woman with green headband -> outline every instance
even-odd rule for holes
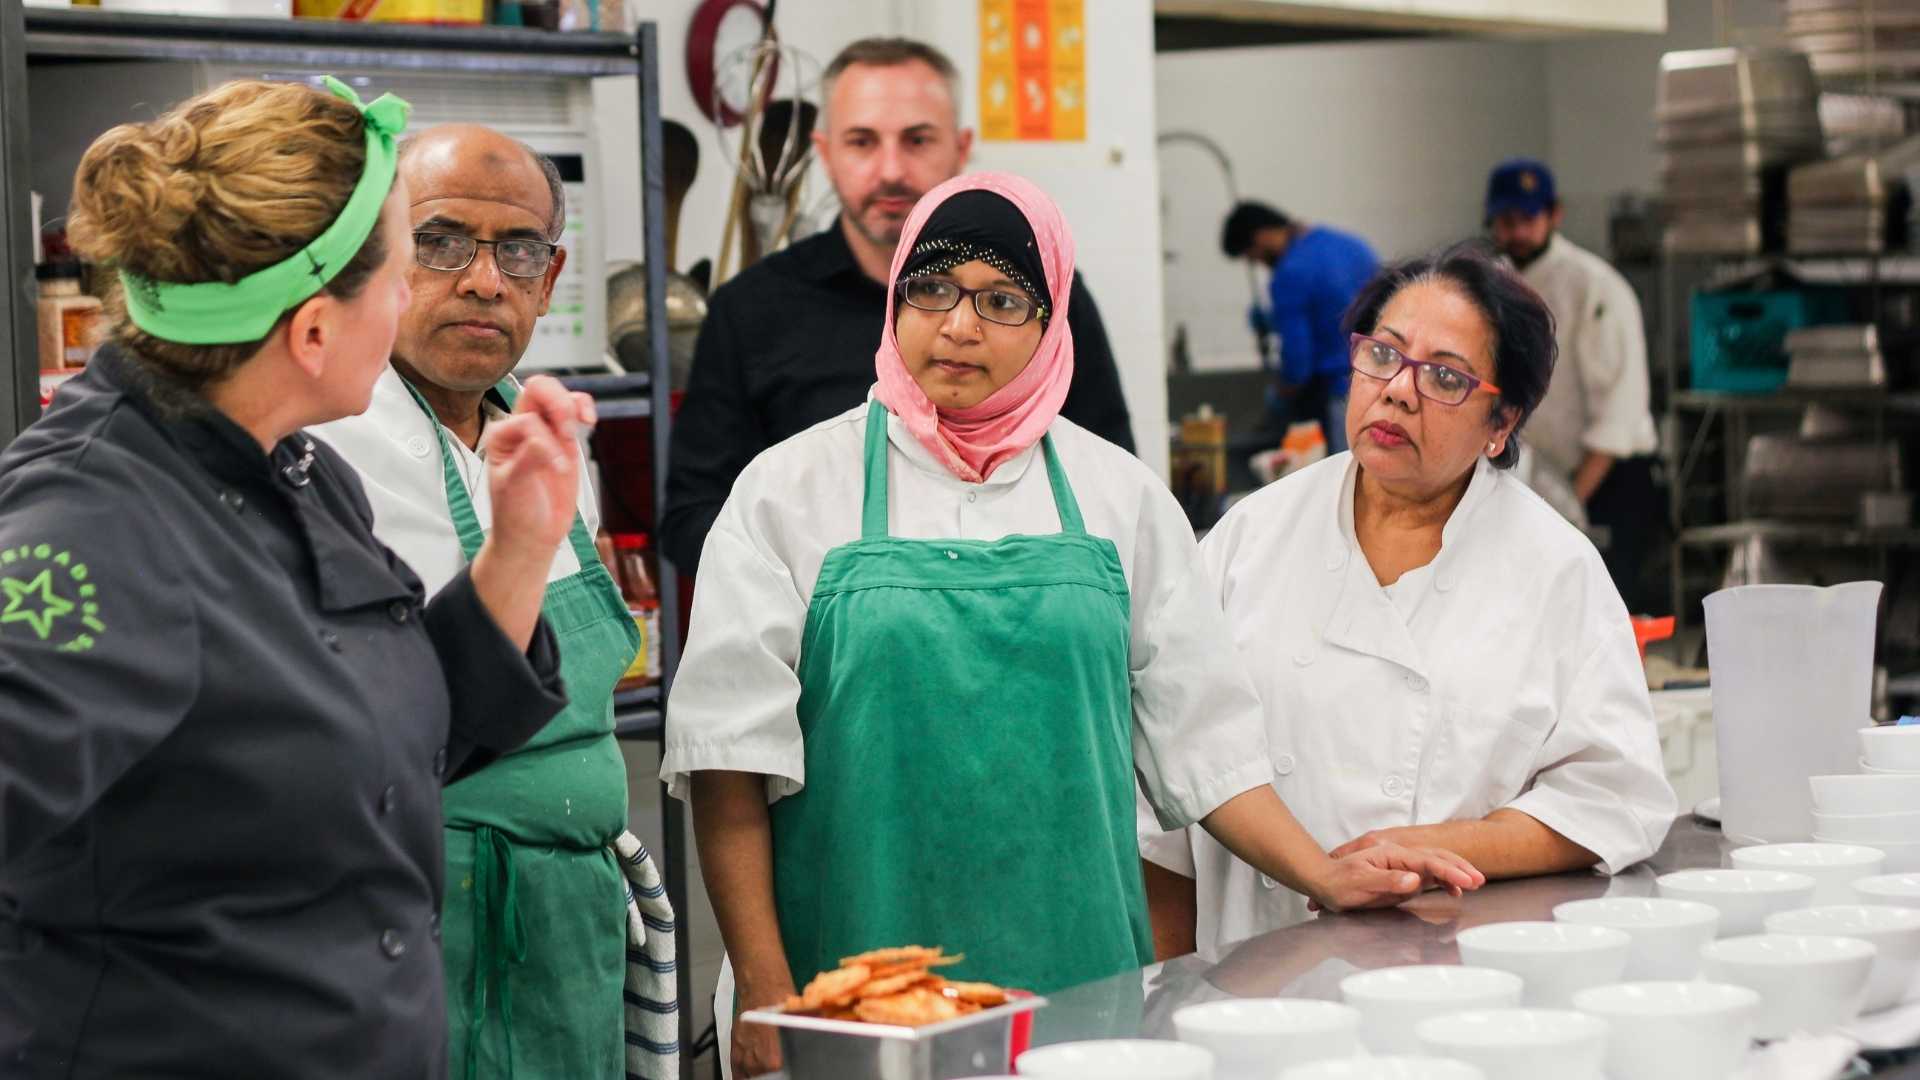
[[[89,148],[77,173],[68,232],[85,259],[118,275],[112,339],[39,421],[0,455],[0,1073],[10,1077],[443,1077],[447,1041],[438,914],[443,893],[439,788],[533,736],[566,703],[552,633],[538,617],[549,562],[572,520],[578,465],[571,445],[592,407],[551,380],[530,380],[513,416],[488,428],[493,530],[470,566],[430,600],[408,567],[375,540],[367,501],[350,468],[301,429],[365,409],[407,303],[411,239],[394,154],[407,106],[388,95],[368,105],[331,79],[326,88],[239,81],[185,102],[153,122],[114,128]]]

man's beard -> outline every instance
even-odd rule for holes
[[[1523,270],[1536,261],[1543,255],[1550,245],[1552,240],[1551,232],[1546,239],[1536,246],[1526,248],[1514,247],[1504,248],[1503,252],[1516,268]]]
[[[875,190],[864,199],[858,212],[848,214],[850,221],[863,238],[873,245],[891,248],[898,245],[905,222],[905,216],[886,227],[884,231],[876,232],[868,223],[867,215],[877,201],[883,198],[897,198],[917,202],[924,193],[901,185],[888,185]]]

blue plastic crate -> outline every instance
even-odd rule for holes
[[[1844,294],[1832,289],[1807,288],[1781,291],[1695,292],[1691,298],[1690,344],[1691,384],[1694,389],[1761,394],[1779,390],[1787,380],[1788,358],[1783,342],[1789,332],[1800,327],[1848,321],[1848,308]]]

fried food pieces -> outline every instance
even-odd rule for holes
[[[933,973],[933,969],[961,962],[965,956],[945,954],[941,947],[909,946],[876,950],[842,959],[840,968],[818,974],[799,995],[790,996],[783,1007],[787,1013],[901,1026],[919,1026],[941,1022],[1006,1003],[1010,996],[1001,987],[979,982],[951,982]]]

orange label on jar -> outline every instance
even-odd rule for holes
[[[97,307],[72,307],[61,311],[61,359],[63,367],[70,368],[82,367],[89,361],[98,344],[96,333],[100,313]]]

